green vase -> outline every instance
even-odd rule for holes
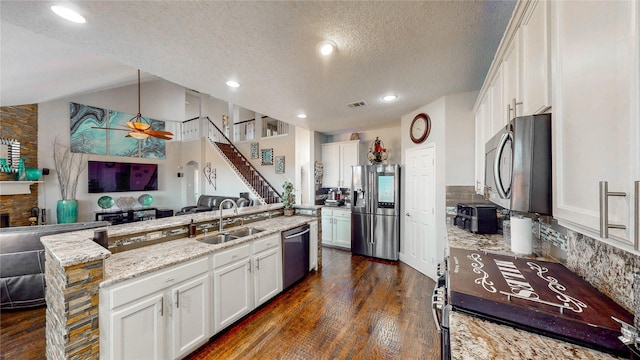
[[[78,212],[78,200],[58,200],[57,205],[57,223],[60,224],[73,223],[77,222]]]

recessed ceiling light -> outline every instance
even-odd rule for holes
[[[303,119],[307,118],[307,115],[303,113],[301,113],[297,115],[298,118]]]
[[[86,23],[86,19],[77,12],[69,8],[57,5],[53,5],[55,6],[51,6],[51,10],[56,14],[61,17],[67,20],[77,23]]]
[[[337,46],[336,45],[333,41],[329,40],[324,40],[320,42],[319,42],[317,46],[317,49],[320,54],[324,56],[327,56],[331,54]]]
[[[236,81],[230,80],[226,82],[226,85],[233,88],[237,88],[241,85]]]
[[[397,95],[389,94],[391,95],[386,95],[382,97],[382,100],[388,102],[396,100],[398,97]]]

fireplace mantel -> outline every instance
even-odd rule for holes
[[[44,183],[43,181],[0,181],[0,195],[11,195],[26,194],[30,194],[31,190],[30,186],[33,184]]]

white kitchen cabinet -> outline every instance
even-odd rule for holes
[[[485,160],[485,127],[488,117],[486,116],[486,112],[489,106],[486,103],[486,98],[476,110],[475,117],[475,192],[480,195],[484,195],[484,182]]]
[[[322,187],[351,187],[351,166],[360,164],[360,143],[358,139],[353,141],[337,142],[322,144],[322,152],[323,174]]]
[[[109,351],[101,350],[101,357],[113,359],[137,359],[150,358],[157,359],[166,358],[165,341],[167,334],[167,328],[165,324],[164,295],[161,291],[152,295],[143,298],[133,303],[123,306],[116,311],[112,312],[109,321],[109,330],[102,328],[100,333],[111,330],[110,335]]]
[[[520,31],[517,30],[506,49],[502,66],[503,89],[502,90],[502,113],[498,112],[499,116],[503,118],[503,127],[512,119],[517,116],[522,115],[522,109],[523,99],[521,93],[521,60]]]
[[[350,249],[351,247],[351,213],[349,209],[330,208],[324,207],[322,210],[322,241],[323,245],[335,246]]]
[[[172,332],[172,338],[171,359],[182,358],[207,341],[211,334],[210,323],[211,325],[210,279],[209,274],[206,273],[202,275],[175,287],[171,288],[172,306],[171,326]]]
[[[280,232],[257,240],[252,243],[239,245],[214,254],[214,311],[215,333],[219,332],[273,297],[282,291],[282,256]]]
[[[506,126],[508,121],[507,119],[506,108],[503,102],[503,73],[504,67],[501,65],[489,89],[490,97],[490,109],[489,113],[490,135],[488,135],[487,140],[489,140],[494,133],[495,135],[498,131]]]
[[[253,298],[253,284],[251,278],[251,270],[252,262],[250,258],[251,254],[251,244],[243,244],[221,252],[214,254],[214,270],[213,274],[214,290],[214,320],[216,333],[222,330],[251,311],[254,303]]]
[[[278,233],[256,241],[254,242],[253,269],[255,297],[255,307],[258,307],[275,296],[283,290],[282,267],[282,252],[280,234]]]
[[[310,229],[309,234],[310,232],[310,244],[309,271],[317,270],[318,264],[318,222],[319,221],[315,220],[309,223]]]
[[[561,224],[598,239],[600,235],[599,196],[599,181],[608,181],[609,192],[626,192],[626,197],[609,197],[609,223],[624,225],[627,229],[610,229],[608,242],[628,249],[633,243],[633,182],[639,180],[640,171],[639,76],[638,48],[640,40],[638,19],[640,14],[638,2],[632,1],[608,2],[550,2],[552,18],[552,83],[554,150],[554,215]]]
[[[100,330],[101,358],[110,359],[164,358],[180,358],[207,341],[212,334],[211,323],[211,305],[209,267],[209,256],[168,268],[154,273],[100,289]]]
[[[521,26],[522,54],[521,62],[522,97],[517,97],[523,102],[522,111],[518,110],[518,115],[532,115],[545,110],[551,105],[550,76],[550,50],[549,1],[531,1],[524,15]]]

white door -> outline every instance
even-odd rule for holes
[[[430,147],[410,149],[406,151],[406,168],[405,173],[406,183],[405,199],[404,234],[401,240],[401,247],[400,260],[426,275],[431,277],[435,277],[435,258],[439,258],[443,254],[436,254],[437,250],[435,219],[435,147]]]
[[[215,331],[218,332],[242,317],[253,309],[251,273],[251,259],[247,259],[229,265],[214,271],[214,309]]]
[[[111,314],[112,333],[110,335],[112,347],[110,353],[112,359],[160,359],[165,358],[165,337],[166,327],[164,322],[165,308],[163,291],[154,295],[149,296],[128,306],[124,306]]]
[[[254,266],[255,306],[258,306],[264,303],[279,293],[282,289],[282,280],[281,256],[280,247],[279,247],[261,252],[254,257]]]
[[[172,359],[179,358],[189,353],[199,346],[207,341],[210,335],[209,331],[211,322],[209,279],[208,272],[172,289],[171,291],[173,311],[172,316]]]

